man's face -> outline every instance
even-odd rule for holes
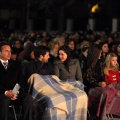
[[[42,57],[42,61],[43,63],[47,63],[49,58],[50,58],[49,53],[50,52],[46,52],[46,54]]]
[[[11,49],[9,45],[4,45],[3,44],[2,49],[0,52],[0,58],[5,61],[10,59],[11,55]]]

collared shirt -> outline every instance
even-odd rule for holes
[[[2,63],[6,62],[8,65],[8,61],[9,60],[5,61],[1,59],[0,60],[3,66],[5,65]]]

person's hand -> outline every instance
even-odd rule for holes
[[[15,94],[11,91],[13,90],[9,90],[7,91],[6,91],[5,95],[11,99],[12,100],[16,100],[18,95],[19,94]]]
[[[106,85],[107,87],[106,82],[102,82],[101,87],[106,87]]]
[[[99,82],[99,86],[104,87],[106,87],[106,85],[107,87],[106,82]]]
[[[14,94],[11,98],[11,100],[16,100],[18,96],[18,94]]]

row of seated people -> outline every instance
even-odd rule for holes
[[[24,74],[28,76],[27,79],[28,79],[31,74],[36,73],[44,75],[50,75],[54,74],[58,76],[64,82],[72,80],[76,81],[76,80],[84,83],[85,87],[85,90],[89,97],[89,104],[90,111],[93,111],[90,107],[95,108],[91,105],[91,101],[92,101],[92,103],[95,103],[95,98],[94,101],[91,100],[91,93],[92,93],[90,88],[95,88],[97,87],[102,89],[103,88],[107,88],[105,87],[114,82],[120,83],[119,72],[119,67],[117,61],[117,55],[113,53],[108,54],[105,61],[104,66],[103,64],[103,60],[100,59],[101,54],[101,50],[99,46],[96,46],[94,45],[89,48],[87,66],[89,66],[87,70],[82,73],[81,70],[79,63],[79,60],[75,59],[72,58],[71,53],[69,47],[64,45],[65,46],[60,47],[58,51],[59,55],[59,56],[58,60],[55,60],[54,63],[54,69],[50,69],[52,68],[52,66],[50,62],[48,62],[49,56],[49,51],[47,47],[41,46],[43,47],[39,47],[34,51],[34,55],[37,57],[37,61],[36,59],[30,62],[26,68],[27,73]],[[107,114],[111,113],[110,112],[106,112],[105,115],[101,115],[103,114],[100,110],[101,113],[98,116],[95,111],[94,113],[93,113],[101,119],[106,119],[106,113]],[[40,55],[41,53],[43,57],[44,55],[44,60],[42,61],[40,57]],[[115,113],[112,114],[119,115],[119,113],[117,110],[118,113],[113,112]],[[41,48],[41,52],[40,54],[40,50]],[[82,75],[83,73],[83,77],[82,79]],[[102,90],[101,95],[103,91],[104,90]],[[109,74],[110,71],[110,76]],[[44,51],[45,49],[45,53]]]
[[[90,47],[88,52],[87,61],[86,69],[84,69],[83,74],[83,82],[85,86],[85,90],[88,95],[88,107],[90,111],[90,113],[96,116],[96,119],[104,120],[108,120],[107,115],[111,114],[119,116],[120,115],[119,106],[120,105],[119,100],[120,81],[119,66],[118,61],[118,57],[115,53],[111,52],[107,53],[104,59],[103,60],[103,56],[101,59],[101,54],[102,52],[100,46],[96,46],[94,45]]]
[[[47,47],[43,46],[36,47],[34,50],[34,54],[35,58],[34,60],[30,62],[22,61],[22,63],[19,61],[14,61],[10,59],[11,57],[11,48],[9,44],[5,42],[1,42],[0,45],[0,76],[1,80],[0,85],[0,102],[1,100],[0,107],[0,113],[1,111],[0,118],[2,120],[8,120],[9,110],[9,105],[22,105],[22,120],[30,120],[34,119],[32,115],[33,110],[33,104],[34,102],[32,96],[26,92],[26,84],[29,77],[35,73],[39,74],[40,75],[55,75],[54,69],[51,63],[49,61],[48,63],[49,55],[49,50]],[[61,116],[64,119],[69,119],[69,117],[72,119],[81,119],[86,120],[87,118],[87,96],[82,87],[79,90],[71,85],[62,83],[57,77],[55,83],[59,83],[59,86],[56,86],[57,90],[61,86],[58,93],[58,90],[55,95],[55,91],[51,88],[50,87],[50,91],[47,92],[52,93],[48,95],[50,96],[57,95],[61,98],[54,102],[55,105],[56,102],[60,103],[59,105],[55,106],[52,110],[56,108],[58,108],[59,116],[57,115],[53,110],[53,115],[48,116],[48,112],[52,112],[48,110],[46,114],[45,114],[43,119],[51,119],[51,117],[56,117],[56,119],[60,119],[57,117]],[[61,78],[58,76],[59,78],[64,80],[68,78],[65,77],[69,76],[69,79],[72,79],[72,82],[75,81],[76,71],[75,73],[76,69],[79,73],[77,73],[77,77],[82,83],[82,77],[78,59],[76,60],[71,61],[69,56],[64,52],[64,50],[70,53],[70,50],[68,46],[63,46],[60,51],[61,51],[60,55],[61,60],[65,61],[68,57],[69,58],[65,66],[64,66],[63,62],[59,62],[55,64],[58,65],[62,64],[61,68],[65,71],[69,73],[73,68],[75,69],[73,72],[72,78],[71,78],[70,74],[66,74]],[[16,84],[17,82],[21,87],[19,91],[20,92],[14,93],[12,90]],[[68,70],[68,63],[72,64],[72,69]],[[63,116],[60,111],[64,112]],[[40,82],[40,88],[42,84]],[[62,111],[61,108],[65,108]],[[48,79],[46,82],[50,81]],[[51,107],[53,104],[50,104]],[[56,70],[56,72],[58,71],[60,70]],[[81,102],[81,104],[78,103]],[[44,81],[46,80],[45,78]],[[64,106],[67,105],[66,107]],[[41,119],[43,118],[38,118]]]
[[[62,81],[59,85],[59,86],[54,85],[57,89],[58,92],[58,88],[60,92],[57,93],[58,96],[54,96],[56,97],[53,99],[56,89],[54,88],[52,88],[51,92],[49,92],[51,95],[53,90],[54,90],[52,97],[51,101],[52,101],[55,108],[59,108],[56,113],[57,119],[60,119],[59,116],[64,116],[60,111],[61,108],[61,111],[65,111],[67,112],[65,108],[66,108],[65,106],[69,101],[68,98],[66,98],[66,93],[65,91],[68,90],[66,83],[69,83],[69,81],[74,82],[75,85],[76,80],[77,80],[82,83],[82,75],[79,63],[79,60],[75,59],[72,59],[71,54],[70,48],[66,45],[59,48],[59,59],[54,61],[54,68],[53,65],[48,61],[50,57],[49,55],[49,51],[48,47],[44,46],[40,46],[35,49],[34,51],[35,59],[28,63],[26,66],[24,75],[25,75],[26,80],[28,80],[30,76],[36,73],[40,75],[55,75]],[[74,90],[74,92],[69,89],[71,93],[67,93],[70,97],[69,99],[74,99],[74,97],[70,95],[74,93],[76,97],[79,93],[80,94],[79,99],[79,101],[78,98],[77,96],[77,100],[78,101],[82,103],[81,104],[73,103],[76,104],[76,111],[72,105],[72,102],[68,105],[72,107],[68,109],[68,110],[70,113],[67,115],[68,118],[64,117],[60,118],[63,119],[70,119],[69,117],[70,114],[71,113],[72,113],[72,119],[87,119],[87,96],[85,92],[81,89],[77,94]],[[54,114],[50,114],[50,115],[47,113],[53,113],[54,111],[52,110],[53,112],[48,112],[48,111],[44,113],[46,117],[44,118],[52,118]],[[44,84],[43,86],[41,81],[40,84],[42,86],[42,90],[38,90],[38,88],[37,87],[37,91],[44,91],[46,92],[46,89],[44,89]],[[35,77],[34,80],[34,89],[36,84],[38,85],[39,83],[36,79]],[[59,103],[56,103],[57,99],[57,97],[60,105],[57,104]],[[70,112],[74,110],[75,112],[75,117],[73,112]],[[64,96],[66,100],[61,97],[60,96],[63,96]],[[82,108],[78,105],[83,105]],[[64,87],[61,84],[63,83],[64,83]],[[53,80],[52,78],[50,79],[49,77],[49,80]],[[34,95],[35,90],[32,95],[34,96]],[[42,93],[46,95],[48,93],[44,93]],[[67,101],[66,102],[66,104],[64,104],[65,102],[62,101]],[[51,99],[50,94],[48,97],[50,97]],[[70,101],[74,101],[74,102],[76,101],[72,100]],[[56,100],[55,102],[54,99],[56,99]],[[37,83],[35,82],[36,80],[37,82]],[[53,83],[53,81],[50,82]],[[49,89],[49,87],[46,88]],[[67,88],[64,88],[65,86]],[[37,99],[39,98],[37,97],[36,97]],[[84,103],[81,102],[86,102]],[[52,109],[47,109],[50,110]],[[51,85],[53,86],[53,84]],[[63,91],[61,91],[62,89]],[[59,97],[59,93],[60,95]],[[81,95],[81,99],[80,97]],[[59,113],[58,111],[59,109]],[[58,81],[57,82],[58,84]],[[84,114],[81,114],[82,113]]]
[[[85,75],[83,73],[83,77],[82,79],[82,74],[79,62],[79,60],[75,59],[72,58],[70,49],[69,47],[65,45],[60,47],[58,51],[59,55],[59,56],[58,60],[54,61],[54,68],[53,65],[47,60],[51,57],[49,55],[49,51],[48,47],[43,46],[39,46],[34,49],[34,56],[35,58],[31,61],[30,62],[23,60],[22,63],[22,67],[12,61],[9,65],[9,60],[11,56],[11,49],[8,43],[1,43],[0,60],[1,58],[1,78],[3,78],[2,82],[0,85],[1,96],[0,98],[3,102],[0,105],[0,110],[4,109],[3,108],[3,104],[6,98],[8,103],[7,102],[6,109],[7,111],[2,112],[1,116],[0,116],[3,120],[7,120],[8,108],[9,102],[13,101],[11,102],[18,104],[18,103],[23,105],[23,120],[30,119],[32,119],[31,115],[32,107],[32,99],[30,95],[26,94],[25,94],[23,89],[18,93],[20,94],[15,95],[12,92],[12,88],[14,87],[15,83],[19,83],[22,89],[23,88],[27,88],[26,84],[29,77],[35,73],[39,74],[40,75],[56,75],[61,80],[65,83],[69,81],[69,80],[76,81],[76,80],[84,83],[87,88],[88,98],[90,97],[91,99],[90,93],[92,93],[90,88],[101,86],[98,88],[107,88],[105,87],[111,85],[111,83],[115,82],[119,83],[119,73],[117,60],[117,56],[115,54],[111,53],[107,55],[105,65],[104,71],[105,75],[105,79],[99,80],[94,78],[92,75],[95,75],[94,70],[96,62],[97,64],[97,59],[93,61],[93,58],[98,58],[100,55],[100,50],[95,47],[94,47],[96,52],[98,50],[97,54],[93,54],[96,56],[87,55],[91,58],[91,63],[88,64],[92,67],[88,69]],[[3,65],[4,60],[8,62],[8,66],[6,70]],[[90,101],[95,102],[90,99],[88,99],[89,103],[90,106],[92,102]],[[118,83],[114,88],[118,88],[114,90],[118,90],[119,86],[118,87]],[[90,50],[88,51],[94,53],[93,47],[91,47],[92,51]],[[103,117],[99,116],[104,113],[102,113],[97,117],[108,119],[102,116]],[[116,110],[117,114],[118,116],[119,114],[119,110]],[[83,120],[87,118],[87,112],[86,115]],[[87,98],[85,96],[85,102]],[[29,103],[28,100],[28,95],[29,97]],[[107,105],[109,110],[110,109],[108,105]],[[102,76],[102,73],[99,75]],[[11,99],[7,99],[7,97],[9,98]],[[108,74],[113,74],[111,75]],[[23,97],[20,96],[25,96]]]

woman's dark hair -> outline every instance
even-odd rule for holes
[[[31,60],[31,57],[30,56],[32,51],[34,51],[36,47],[33,45],[30,46],[25,50],[23,58],[29,61]]]
[[[71,38],[67,38],[65,44],[65,45],[69,45],[71,41],[72,42],[73,41],[75,45],[75,40]]]
[[[120,44],[120,41],[116,42],[115,45],[114,51],[117,55],[118,53],[117,48]]]
[[[59,48],[58,53],[61,49],[62,50],[67,54],[67,58],[64,63],[65,66],[67,71],[69,72],[69,66],[71,59],[71,49],[68,47],[70,46],[64,45]]]
[[[88,51],[87,62],[87,68],[94,67],[96,65],[98,58],[99,60],[99,54],[100,56],[101,48],[97,45],[93,44],[89,47]]]
[[[101,47],[101,50],[104,44],[108,44],[107,41],[103,41],[105,42],[100,42],[99,45],[100,49]]]

